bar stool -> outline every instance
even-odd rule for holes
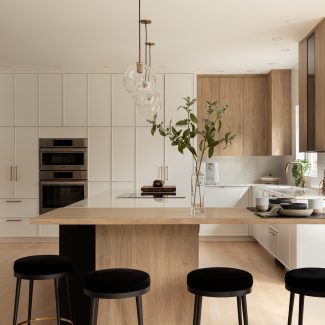
[[[86,295],[91,297],[91,308],[90,325],[96,325],[97,323],[98,306],[99,298],[110,299],[120,299],[134,297],[136,298],[138,325],[143,325],[142,302],[142,296],[150,290],[150,278],[149,274],[143,271],[133,269],[117,268],[113,269],[104,269],[89,273],[85,278],[84,288],[84,292]]]
[[[200,325],[201,321],[202,297],[237,297],[238,321],[240,325],[242,325],[242,315],[244,320],[244,325],[248,325],[247,307],[246,294],[251,293],[253,282],[253,277],[250,273],[243,270],[233,268],[221,267],[212,267],[208,268],[204,268],[191,271],[187,276],[187,281],[188,291],[195,294],[195,300],[193,321],[193,325]]]
[[[288,325],[291,325],[292,319],[293,310],[295,294],[299,294],[299,313],[298,324],[303,325],[304,301],[304,296],[319,297],[325,297],[325,268],[299,268],[287,272],[285,276],[285,287],[290,293],[290,298],[288,320]]]
[[[64,256],[52,255],[37,255],[35,256],[31,256],[20,258],[14,262],[14,276],[17,278],[13,320],[13,325],[29,324],[34,321],[53,320],[57,320],[57,325],[61,325],[62,322],[73,324],[72,320],[71,303],[69,276],[69,272],[71,271],[72,265],[70,258]],[[33,285],[35,280],[49,280],[54,279],[55,290],[56,310],[56,317],[42,317],[33,319],[31,318],[32,310]],[[29,280],[29,290],[28,313],[28,317],[26,321],[23,321],[17,324],[17,319],[19,303],[21,283],[21,280]],[[68,310],[70,319],[61,318],[60,313],[59,286],[59,279],[63,279],[64,277],[66,284],[66,290],[68,306]]]

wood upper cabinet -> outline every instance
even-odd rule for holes
[[[238,77],[230,77],[228,78],[220,78],[220,107],[227,106],[228,104],[229,108],[224,115],[222,119],[221,137],[227,132],[231,132],[236,135],[233,143],[226,148],[222,145],[221,145],[216,148],[216,152],[220,155],[225,156],[242,156],[244,153],[244,127],[243,123],[244,111],[243,99],[244,89],[244,83],[243,78]]]
[[[325,20],[323,20],[321,24],[316,28],[315,33],[315,147],[316,151],[325,151],[325,133],[324,129],[325,115],[325,62]]]
[[[299,152],[307,152],[307,39],[306,39],[299,43]]]
[[[292,131],[291,108],[291,70],[272,70],[268,77],[268,89],[269,87],[268,96],[269,101],[268,110],[269,110],[268,117],[268,128],[269,132],[268,151],[270,155],[291,155],[292,143]]]
[[[268,154],[267,139],[267,98],[267,79],[265,75],[261,77],[252,77],[244,78],[244,104],[243,124],[244,128],[243,141],[244,139],[243,147],[244,155],[251,156],[264,156]]]

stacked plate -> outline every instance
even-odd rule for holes
[[[293,217],[306,217],[310,216],[313,212],[313,209],[308,209],[306,203],[296,203],[284,202],[279,205],[281,205],[281,209],[279,210],[279,214],[284,216]]]

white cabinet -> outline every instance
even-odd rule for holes
[[[15,126],[38,126],[39,120],[39,79],[37,74],[16,74],[15,77]]]
[[[88,130],[88,177],[89,181],[111,181],[111,127],[90,127]]]
[[[98,182],[88,181],[88,197],[91,197],[99,194],[105,192],[111,192],[112,187],[112,183],[110,182],[101,182],[103,181]]]
[[[135,127],[115,127],[112,131],[112,180],[119,182],[133,182],[135,179],[135,143],[136,145],[135,136]],[[142,168],[139,165],[138,168]]]
[[[85,74],[64,74],[63,77],[63,126],[87,126],[87,79]]]
[[[127,92],[124,87],[123,80],[123,74],[113,74],[112,77],[112,126],[135,126],[135,106],[133,100],[132,95]]]
[[[153,180],[158,179],[163,179],[164,165],[164,138],[159,134],[151,135],[149,127],[137,127],[136,130],[136,187],[138,192],[143,185],[152,185]]]
[[[0,198],[38,198],[38,129],[35,127],[19,127],[15,128],[7,127],[0,127],[0,149],[3,155],[0,161],[0,177],[1,181],[0,192]]]
[[[0,198],[10,198],[14,197],[14,184],[13,180],[14,156],[14,127],[0,127],[0,150],[1,154],[0,165]]]
[[[13,126],[14,124],[14,76],[11,74],[0,74],[0,126]]]
[[[62,102],[62,87],[63,89],[62,80],[62,74],[40,74],[39,79],[39,94],[40,116],[40,126],[62,126],[63,121]]]
[[[112,86],[111,75],[107,74],[89,74],[88,77],[88,126],[111,126],[112,102]]]
[[[205,203],[206,207],[247,207],[249,203],[249,187],[230,187],[205,187]],[[248,236],[248,225],[200,225],[200,236]]]
[[[168,124],[171,119],[175,122],[179,120],[184,119],[184,109],[177,110],[177,108],[185,103],[183,97],[194,97],[194,78],[193,74],[166,74],[165,77],[165,123]]]

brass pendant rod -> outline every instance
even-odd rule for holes
[[[147,37],[148,34],[147,29],[147,24],[145,24],[145,64],[149,63],[147,61],[147,54],[148,50]]]
[[[138,28],[139,36],[139,41],[138,58],[138,62],[141,63],[141,0],[139,0],[139,19],[138,24],[139,24]]]

